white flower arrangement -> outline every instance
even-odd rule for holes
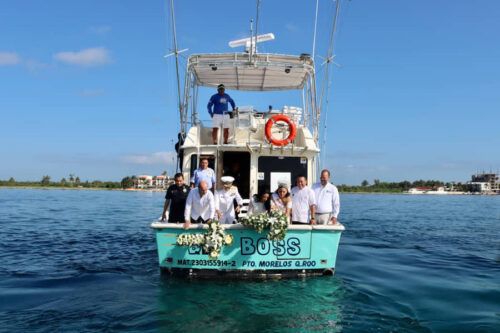
[[[190,234],[184,233],[177,236],[177,245],[182,246],[201,246],[205,252],[209,254],[209,259],[217,259],[224,245],[230,246],[233,242],[234,239],[232,235],[228,234],[225,234],[224,230],[217,220],[213,220],[208,223],[208,228],[206,233]]]
[[[272,241],[280,241],[285,238],[288,226],[288,223],[286,215],[283,212],[274,210],[269,213],[265,212],[260,214],[252,215],[239,219],[239,222],[245,226],[254,228],[258,233],[262,233],[263,229],[269,229],[269,234],[268,232],[267,238]]]

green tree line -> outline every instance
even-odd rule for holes
[[[425,187],[435,189],[441,187],[452,188],[457,191],[467,191],[466,185],[461,183],[447,183],[437,180],[418,180],[411,182],[406,180],[399,182],[386,182],[376,179],[371,183],[367,180],[363,180],[359,186],[355,185],[348,185],[342,184],[337,186],[340,192],[370,192],[393,193],[399,193],[407,191],[411,188],[420,187]]]
[[[53,181],[49,175],[45,175],[38,181],[17,181],[12,177],[7,180],[0,180],[0,186],[23,187],[33,187],[76,188],[96,188],[113,189],[122,188],[121,182],[105,181],[96,180],[90,181],[81,181],[79,177],[72,174],[70,174],[67,179],[65,176],[58,181]]]

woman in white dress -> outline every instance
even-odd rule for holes
[[[253,215],[260,214],[265,212],[269,212],[271,208],[271,198],[270,193],[266,191],[263,191],[253,197],[250,201],[248,210],[247,214],[249,215]]]
[[[288,185],[280,183],[276,192],[272,194],[271,205],[273,210],[277,210],[283,212],[286,216],[289,223],[290,220],[291,211],[292,205],[292,199],[287,186]]]
[[[243,203],[240,195],[236,186],[232,186],[234,178],[230,176],[222,176],[221,180],[223,187],[221,190],[217,190],[215,194],[215,203],[216,213],[220,224],[232,224],[235,220],[235,210],[238,214]],[[236,209],[234,204],[235,200],[237,204]]]

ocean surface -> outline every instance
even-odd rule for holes
[[[420,196],[398,195],[341,195],[342,206],[341,219],[347,229],[341,239],[335,276],[275,281],[208,281],[188,280],[159,275],[154,236],[148,224],[162,213],[163,193],[107,191],[0,189],[0,332],[265,332],[500,332],[500,196]]]

